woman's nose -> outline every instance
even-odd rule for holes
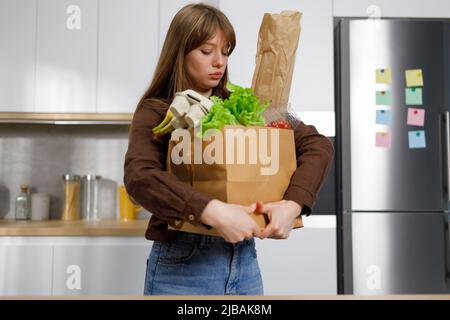
[[[224,56],[220,51],[220,53],[216,53],[214,56],[213,65],[214,67],[218,67],[218,68],[222,67],[226,64],[227,58],[228,57]]]

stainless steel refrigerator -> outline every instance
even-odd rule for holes
[[[335,24],[336,108],[338,188],[339,193],[338,238],[339,248],[338,265],[339,292],[349,294],[399,294],[450,293],[449,212],[449,172],[450,48],[450,21],[394,19],[337,19]]]

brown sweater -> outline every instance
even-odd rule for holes
[[[188,220],[188,216],[194,214],[195,220],[190,222],[196,224],[201,224],[200,217],[203,210],[212,198],[206,194],[195,191],[189,184],[180,181],[173,175],[166,171],[166,160],[169,134],[163,141],[153,140],[152,129],[163,120],[168,107],[167,103],[147,99],[139,106],[134,115],[129,134],[129,143],[124,166],[124,182],[127,190],[131,197],[143,207],[152,213],[145,236],[149,240],[171,241],[178,231],[167,230],[167,221],[178,220]],[[309,215],[316,201],[316,197],[329,169],[334,153],[333,147],[329,139],[318,133],[314,126],[307,126],[302,121],[295,131],[295,139],[297,163],[297,169],[291,179],[290,184],[283,199],[296,201],[302,208],[302,214]]]

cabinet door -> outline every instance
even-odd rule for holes
[[[158,57],[158,0],[128,0],[125,5],[124,0],[100,0],[99,13],[99,36],[98,101],[97,112],[104,113],[128,113],[134,111],[139,100],[149,86]]]
[[[36,0],[1,0],[0,5],[0,111],[8,111],[12,112],[27,111],[31,112],[34,108],[35,63],[36,15]]]
[[[244,1],[236,0],[220,1],[220,7],[229,18],[235,29],[237,40],[237,45],[229,60],[230,81],[240,85],[250,87],[255,66],[255,60],[259,29],[264,13],[279,13],[284,10],[295,10],[303,13],[301,20],[301,30],[290,94],[290,101],[293,108],[298,111],[334,111],[334,80],[333,57],[333,31],[332,0],[317,1],[313,0],[288,0],[268,1],[248,0]]]
[[[93,0],[38,0],[37,43],[36,92],[36,112],[96,112],[97,42],[97,1]]]
[[[292,231],[288,240],[273,240],[269,239],[261,241],[257,241],[258,257],[264,285],[264,290],[266,295],[333,295],[337,294],[337,273],[336,228],[305,228]]]
[[[142,245],[117,245],[113,244],[71,245],[55,245],[54,254],[53,295],[142,295],[144,286],[146,263],[150,248],[147,243]]]
[[[50,296],[52,293],[52,245],[23,245],[1,244],[0,247],[0,296],[9,296],[13,295],[30,296],[39,296],[43,295]]]

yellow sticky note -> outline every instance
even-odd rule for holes
[[[417,87],[422,86],[424,85],[423,80],[423,78],[422,69],[410,69],[412,70],[407,70],[405,71],[406,81],[406,86],[409,87]]]
[[[383,83],[388,84],[392,83],[391,69],[389,68],[385,68],[387,69],[377,69],[375,70],[376,76],[376,83]]]

